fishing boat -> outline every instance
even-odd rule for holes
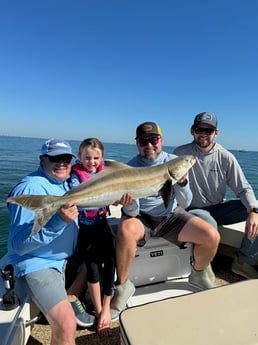
[[[130,309],[143,306],[151,302],[155,303],[160,302],[166,299],[197,293],[197,291],[190,287],[187,282],[190,271],[191,244],[187,244],[181,247],[176,246],[161,238],[151,238],[145,246],[137,249],[135,258],[131,272],[130,277],[136,288],[136,292],[129,300],[127,305],[128,309],[121,314],[121,321],[123,324],[123,340],[121,337],[121,344],[128,344],[126,329],[128,325],[129,329],[133,319],[127,320],[125,312]],[[2,278],[0,281],[0,323],[1,345],[25,345],[28,341],[33,324],[37,321],[40,316],[40,312],[22,291],[17,291],[15,284],[12,280],[12,273],[7,261],[7,257],[5,255],[0,261],[0,266]],[[222,226],[219,229],[221,237],[220,249],[218,250],[223,254],[233,257],[233,253],[240,245],[244,231],[244,222],[232,225]],[[116,229],[120,215],[120,208],[112,206],[109,221],[112,231],[116,233]],[[137,344],[143,345],[143,343],[138,342]]]

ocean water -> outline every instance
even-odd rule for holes
[[[7,240],[9,228],[9,215],[7,210],[5,201],[9,192],[22,177],[38,168],[40,149],[45,140],[46,139],[4,136],[0,136],[0,258],[6,253],[7,247]],[[250,151],[232,151],[238,160],[248,180],[253,187],[257,198],[258,198],[258,152]],[[126,163],[131,157],[137,153],[137,149],[135,144],[122,144],[104,143],[105,149],[105,159],[112,159]],[[77,153],[80,141],[70,141],[74,153]],[[168,152],[173,152],[173,147],[164,146],[164,150]],[[231,191],[228,190],[227,197],[235,197]]]

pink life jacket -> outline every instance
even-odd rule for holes
[[[77,163],[72,166],[71,171],[76,174],[81,184],[87,180],[93,176],[94,175],[92,175],[84,170],[82,165],[81,163]],[[94,218],[100,216],[106,215],[108,211],[108,207],[105,207],[98,209],[84,210],[84,215],[89,218]],[[97,173],[103,170],[105,167],[102,163],[97,169]]]

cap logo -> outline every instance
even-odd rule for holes
[[[48,149],[51,145],[54,145],[58,147],[67,148],[67,145],[64,143],[59,142],[55,143],[51,143],[51,140],[50,140],[45,143]]]
[[[153,126],[149,124],[145,124],[143,127],[143,131],[146,131],[147,132],[152,130],[153,128]]]
[[[56,146],[61,147],[67,148],[66,147],[68,146],[64,143],[56,143]]]
[[[207,113],[199,115],[198,115],[196,120],[199,121],[205,120],[210,121],[212,121],[212,115]]]

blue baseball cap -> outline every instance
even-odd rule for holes
[[[67,141],[61,139],[57,139],[56,138],[52,139],[48,139],[43,145],[41,149],[41,155],[57,156],[58,155],[69,154],[75,157],[77,157],[72,153],[72,149],[70,145]]]

